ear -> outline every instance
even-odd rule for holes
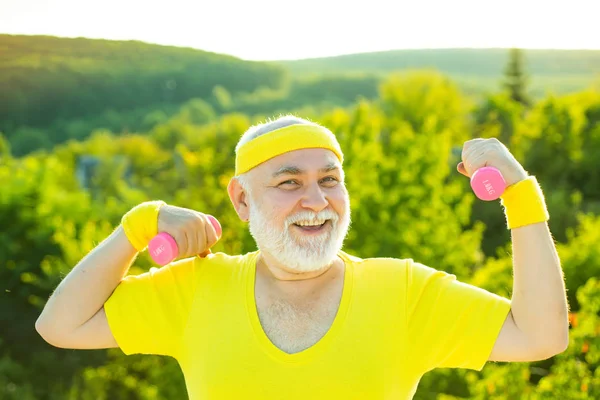
[[[234,176],[230,181],[227,188],[230,199],[240,219],[246,223],[249,219],[249,209],[247,201],[247,194],[238,180]]]

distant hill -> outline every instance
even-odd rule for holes
[[[85,139],[93,130],[104,129],[113,132],[149,131],[155,125],[164,122],[184,109],[193,114],[196,121],[205,120],[226,112],[238,112],[250,115],[269,115],[309,108],[322,109],[353,104],[357,98],[376,99],[382,78],[392,72],[414,69],[435,69],[455,80],[466,94],[478,96],[487,91],[498,91],[503,69],[507,61],[508,49],[492,49],[400,50],[291,61],[263,62],[242,60],[236,57],[193,49],[150,44],[137,41],[123,41],[0,34],[0,134],[8,139],[14,155],[22,155],[36,149],[47,148],[70,139]],[[530,94],[539,99],[549,91],[561,93],[588,88],[600,71],[600,51],[525,50],[526,69],[531,77]]]
[[[354,54],[331,57],[306,59],[291,61],[278,61],[297,74],[343,72],[390,72],[401,69],[424,68],[435,68],[449,74],[474,74],[480,76],[495,76],[501,74],[507,61],[508,49],[420,49],[418,50],[399,50]],[[524,49],[524,53],[531,73],[544,75],[551,74],[600,74],[600,50],[532,50]]]
[[[409,69],[435,69],[465,84],[479,85],[483,88],[496,87],[508,59],[508,49],[423,49],[421,50],[399,50],[354,54],[331,57],[306,59],[291,61],[278,61],[274,63],[289,68],[293,76],[299,77],[311,75],[350,73],[386,74]],[[600,76],[600,50],[526,50],[524,52],[527,70],[530,76],[534,90],[562,92],[584,88]]]
[[[43,127],[55,120],[64,120],[87,115],[95,115],[110,109],[122,111],[150,106],[154,104],[180,104],[192,98],[210,97],[215,86],[223,86],[230,94],[252,92],[259,88],[279,89],[287,77],[285,67],[265,63],[246,61],[233,57],[192,49],[156,45],[133,41],[114,41],[79,38],[61,38],[45,36],[0,35],[0,131],[10,131],[19,126]]]

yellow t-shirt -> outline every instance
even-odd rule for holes
[[[127,276],[105,304],[109,325],[122,351],[127,355],[137,353],[173,356],[178,361],[184,375],[189,398],[193,400],[208,399],[411,399],[423,374],[435,368],[464,368],[480,370],[486,362],[510,308],[509,300],[460,282],[453,276],[409,260],[383,258],[361,259],[339,252],[345,263],[344,284],[340,307],[331,328],[322,339],[313,346],[299,353],[287,354],[272,344],[262,329],[255,306],[254,286],[257,251],[236,257],[220,253],[182,260],[137,276]]]

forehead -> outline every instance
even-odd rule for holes
[[[283,168],[292,167],[299,169],[306,172],[317,172],[323,168],[335,165],[341,169],[341,165],[338,159],[332,151],[326,149],[316,148],[314,149],[305,149],[297,150],[282,154],[267,161],[257,167],[257,172],[261,175],[268,175],[270,178],[274,173]]]

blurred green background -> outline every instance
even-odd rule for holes
[[[543,186],[551,217],[550,224],[562,260],[571,308],[571,333],[569,350],[547,361],[532,363],[489,363],[482,372],[437,369],[423,377],[415,399],[600,399],[600,76],[600,51],[491,49],[394,51],[285,62],[255,62],[203,51],[142,43],[0,34],[0,399],[15,400],[187,399],[181,370],[173,359],[155,356],[124,356],[119,349],[87,351],[56,349],[45,343],[34,330],[34,323],[52,290],[77,262],[112,231],[126,211],[143,200],[156,199],[216,215],[225,233],[214,250],[237,253],[255,250],[252,239],[231,206],[225,189],[234,168],[234,147],[240,135],[251,125],[282,113],[291,113],[323,123],[337,134],[346,157],[345,169],[353,210],[353,225],[344,249],[361,257],[409,257],[508,298],[512,287],[510,237],[499,202],[476,201],[466,178],[456,172],[462,143],[473,137],[499,137]],[[139,257],[130,273],[137,274],[152,266],[146,254]]]

